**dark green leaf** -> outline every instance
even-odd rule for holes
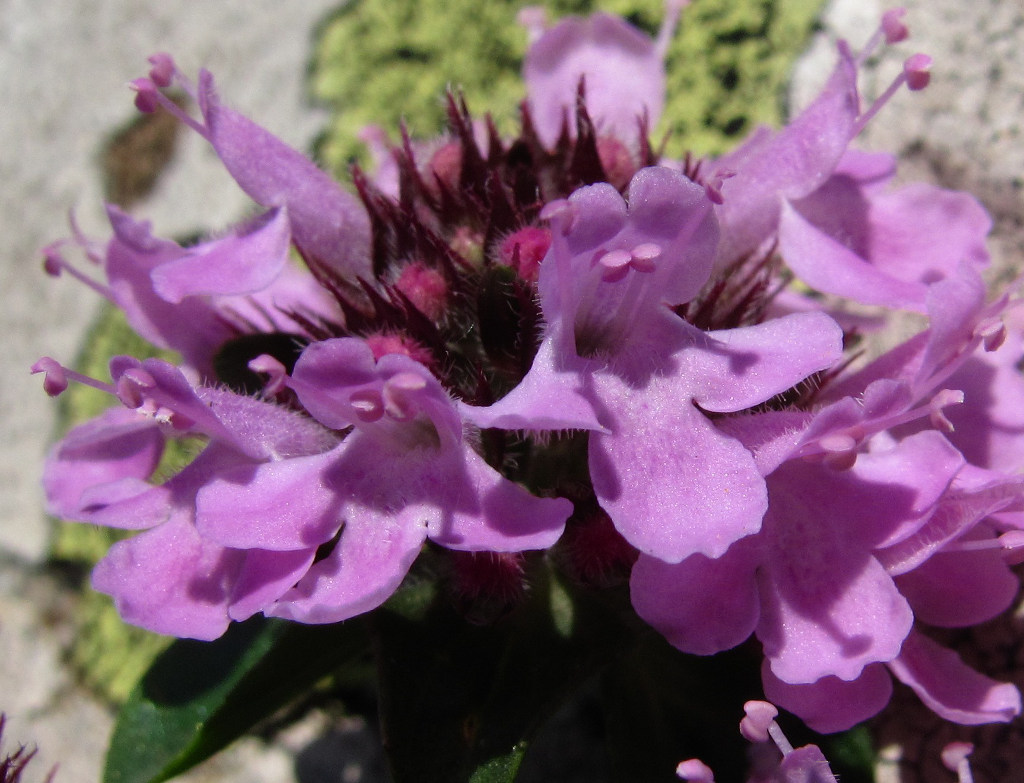
[[[307,692],[327,675],[360,660],[367,653],[367,637],[361,620],[332,625],[312,626],[256,618],[231,627],[223,637],[211,643],[180,639],[159,656],[133,692],[118,716],[106,761],[104,783],[159,783],[187,770],[216,753],[261,721]]]
[[[562,589],[554,591],[545,563],[535,563],[530,571],[529,599],[506,617],[488,626],[471,625],[440,598],[425,617],[413,619],[386,610],[377,614],[374,624],[379,644],[380,705],[385,747],[395,783],[512,783],[527,752],[530,738],[546,719],[616,654],[630,639],[613,613],[602,605]],[[551,603],[561,604],[558,627],[552,619]]]

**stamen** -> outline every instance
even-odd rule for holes
[[[655,44],[655,50],[660,58],[664,59],[671,41],[675,34],[677,29],[682,10],[690,4],[690,0],[666,0],[663,20]]]
[[[872,56],[883,41],[887,44],[892,44],[907,39],[909,35],[909,28],[901,21],[906,12],[906,8],[895,8],[885,12],[882,16],[879,26],[874,32],[857,57],[855,63],[858,68],[862,67],[868,59]]]
[[[904,63],[903,70],[889,86],[858,119],[855,125],[853,136],[859,134],[870,121],[905,83],[910,91],[918,91],[926,88],[930,80],[930,70],[933,60],[927,55],[918,53],[908,58]]]
[[[606,252],[596,260],[596,264],[604,267],[602,274],[602,280],[606,282],[615,282],[622,279],[631,268],[640,273],[652,273],[656,267],[655,260],[661,256],[662,251],[660,246],[654,243],[643,243],[630,250],[618,249]]]
[[[383,401],[384,409],[388,416],[397,421],[407,421],[413,418],[418,410],[410,396],[426,388],[426,380],[421,376],[412,372],[401,372],[387,380],[383,386]]]
[[[69,240],[58,240],[45,247],[40,251],[44,254],[43,268],[45,273],[52,277],[59,277],[65,272],[109,301],[114,302],[114,298],[112,290],[79,270],[68,262],[61,253],[61,248],[68,244]],[[87,254],[89,249],[85,248]]]
[[[127,407],[134,409],[140,408],[146,400],[144,392],[157,386],[156,381],[148,372],[140,367],[133,367],[125,371],[118,379],[115,385],[115,393],[119,400]]]
[[[946,745],[941,752],[941,758],[945,767],[958,775],[959,783],[974,783],[968,757],[974,750],[973,744],[968,742],[953,742]]]
[[[384,414],[384,404],[379,392],[371,389],[366,389],[355,392],[350,396],[349,401],[358,419],[366,423],[372,423],[380,420]]]
[[[608,252],[604,254],[595,262],[604,268],[601,277],[604,282],[615,282],[624,278],[629,269],[632,259],[629,252],[621,249],[617,249]]]
[[[149,77],[156,86],[163,88],[170,86],[177,71],[173,57],[167,53],[160,52],[150,56],[147,60],[153,67],[149,73]]]
[[[998,549],[1009,553],[1018,551],[1024,548],[1024,530],[1011,530],[993,538],[979,539],[964,541],[954,541],[942,547],[941,551],[945,553],[985,551]]]
[[[109,394],[115,394],[115,389],[112,384],[107,384],[69,369],[50,357],[43,357],[31,366],[31,374],[46,373],[44,388],[50,396],[56,396],[66,389],[70,380],[92,387]]]
[[[58,396],[68,388],[68,380],[63,367],[55,360],[49,357],[43,357],[31,366],[31,374],[45,373],[44,380],[44,390],[49,396],[54,397]]]
[[[268,379],[264,386],[264,393],[271,396],[278,394],[286,385],[287,370],[279,360],[268,354],[261,354],[250,361],[247,365],[248,369],[255,373],[268,375]]]
[[[690,759],[679,763],[676,770],[676,776],[690,783],[714,783],[714,777],[711,769],[698,759]]]
[[[929,402],[929,421],[935,429],[949,433],[954,432],[954,426],[946,416],[943,408],[953,405],[963,404],[965,397],[964,393],[960,390],[942,389]]]
[[[735,175],[735,171],[727,169],[723,169],[716,172],[703,183],[704,189],[707,196],[710,201],[715,204],[720,205],[724,203],[724,197],[721,191],[725,181]]]
[[[643,243],[633,248],[631,252],[632,267],[637,271],[642,272],[652,272],[655,268],[654,262],[662,255],[662,248],[655,243]]]
[[[933,61],[931,57],[922,53],[917,53],[908,58],[904,63],[904,72],[906,79],[908,88],[912,91],[918,91],[927,87],[930,81],[930,71]]]
[[[856,451],[862,443],[874,434],[923,418],[927,416],[934,428],[948,432],[952,432],[952,426],[942,410],[949,405],[960,404],[964,401],[964,394],[958,390],[942,389],[925,403],[897,414],[877,418],[826,434],[803,445],[796,454],[801,458],[812,461],[821,459],[835,469],[848,469],[856,458]]]
[[[1001,319],[995,319],[980,324],[976,330],[976,335],[982,337],[985,352],[992,352],[1001,347],[1007,336],[1007,330],[1005,324]]]
[[[745,703],[743,707],[745,714],[739,725],[740,732],[749,742],[767,742],[770,737],[770,728],[778,714],[778,708],[766,701],[751,700]]]
[[[836,470],[848,470],[853,467],[857,459],[858,440],[845,433],[829,434],[819,440],[819,445],[823,451],[825,464]]]
[[[544,205],[539,214],[540,220],[552,223],[552,230],[564,235],[568,234],[571,230],[575,221],[576,211],[574,206],[566,199],[557,199]]]
[[[885,40],[887,44],[891,44],[906,40],[909,36],[909,28],[901,21],[906,12],[906,8],[899,8],[891,9],[883,14],[881,24],[881,29],[884,34]]]
[[[208,129],[202,124],[193,118],[178,105],[164,94],[153,79],[149,77],[141,77],[129,82],[129,87],[136,92],[135,104],[139,111],[146,113],[153,113],[159,108],[163,108],[180,121],[197,132],[201,136],[209,141],[210,137]]]

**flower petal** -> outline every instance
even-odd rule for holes
[[[281,273],[288,261],[290,246],[290,233],[286,210],[282,208],[274,208],[228,235],[185,251],[181,257],[157,266],[152,273],[153,286],[158,296],[176,305],[188,296],[216,294],[239,295],[255,293],[271,285]]]
[[[369,218],[358,200],[341,189],[330,177],[307,158],[255,123],[222,105],[216,94],[212,76],[204,69],[199,76],[199,101],[211,144],[230,174],[253,200],[265,207],[286,207],[294,242],[309,259],[329,265],[338,274],[371,279]]]
[[[641,553],[633,568],[630,581],[631,601],[639,616],[656,629],[674,646],[684,652],[699,655],[711,655],[740,645],[753,633],[759,619],[760,603],[754,574],[759,558],[758,548],[748,539],[742,539],[731,546],[726,553],[714,560],[698,554],[674,565]]]
[[[888,703],[892,693],[892,681],[882,664],[874,664],[866,667],[859,677],[851,681],[845,681],[833,676],[823,678],[815,682],[795,685],[781,680],[773,674],[766,660],[761,667],[762,679],[766,698],[773,703],[797,715],[812,729],[821,733],[832,733],[847,730],[880,712]]]
[[[390,597],[399,586],[419,552],[428,531],[424,516],[429,517],[431,511],[415,505],[408,505],[397,513],[352,502],[348,505],[344,528],[338,543],[329,556],[313,565],[296,587],[284,595],[267,614],[308,623],[326,623],[339,622],[377,607]]]
[[[92,582],[94,589],[112,596],[119,613],[125,621],[162,634],[212,641],[222,635],[229,624],[227,607],[232,583],[244,558],[244,554],[201,540],[185,513],[181,513],[159,526],[127,540],[115,543],[93,571]]]
[[[1012,683],[999,683],[977,672],[963,663],[957,654],[919,633],[912,633],[905,641],[900,656],[889,663],[889,668],[898,679],[912,688],[926,705],[936,713],[947,720],[965,725],[975,725],[998,722],[1009,722],[1021,713],[1021,694]]]
[[[621,534],[638,550],[675,564],[698,552],[714,558],[723,554],[733,542],[758,530],[767,504],[767,491],[750,452],[734,439],[723,434],[688,401],[690,378],[671,375],[652,375],[644,388],[637,388],[616,375],[606,372],[595,375],[598,396],[608,412],[610,435],[593,433],[590,438],[590,471],[597,498]]]
[[[647,118],[649,128],[657,123],[664,106],[665,72],[661,55],[650,38],[618,17],[597,12],[588,18],[569,17],[546,32],[529,48],[522,68],[532,120],[542,141],[549,147],[554,146],[565,121],[572,131],[577,89],[581,78],[585,79],[587,109],[599,131],[631,143],[638,137],[641,118]]]

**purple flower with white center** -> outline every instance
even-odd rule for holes
[[[334,431],[352,428],[337,447],[323,454],[250,466],[219,474],[199,491],[197,525],[203,537],[229,547],[290,552],[324,544],[339,536],[331,551],[269,610],[269,614],[314,623],[336,622],[379,606],[397,588],[427,538],[450,549],[504,552],[546,548],[558,540],[572,505],[561,498],[538,498],[489,467],[466,440],[463,409],[458,408],[427,369],[405,356],[390,354],[376,360],[364,341],[346,338],[314,343],[303,352],[288,383],[312,417]]]
[[[227,548],[201,537],[195,528],[195,495],[217,476],[267,462],[289,460],[329,450],[338,442],[335,435],[310,419],[271,404],[221,389],[191,385],[178,369],[162,361],[116,357],[111,363],[112,385],[105,385],[62,368],[50,359],[40,360],[35,370],[45,372],[52,391],[58,393],[70,377],[117,395],[127,408],[115,408],[74,429],[52,450],[43,473],[49,511],[64,518],[144,532],[114,545],[93,571],[93,588],[111,595],[123,619],[159,633],[202,639],[218,638],[232,620],[242,620],[268,607],[308,569],[316,552],[315,544],[285,552]],[[152,484],[167,437],[203,436],[209,443],[191,463],[164,483]]]
[[[594,185],[575,192],[567,202],[547,205],[554,240],[540,271],[539,292],[547,329],[532,369],[517,388],[489,409],[468,414],[478,425],[529,429],[582,428],[591,430],[589,465],[596,496],[622,535],[639,550],[673,563],[698,552],[717,558],[737,539],[758,531],[766,506],[764,483],[747,449],[717,429],[701,411],[732,412],[755,406],[836,361],[841,353],[840,329],[822,313],[799,314],[748,327],[706,333],[693,328],[669,308],[692,300],[707,280],[715,254],[717,228],[705,190],[677,172],[662,168],[647,168],[635,175],[625,201],[612,186]]]

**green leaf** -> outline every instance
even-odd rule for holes
[[[369,643],[362,620],[353,620],[335,625],[311,626],[256,618],[230,627],[224,637],[212,642],[178,640],[159,656],[133,692],[119,714],[106,759],[103,783],[156,783],[170,779],[215,754],[257,724],[314,687],[324,677],[366,657]]]
[[[378,642],[380,706],[385,748],[395,783],[512,783],[529,752],[530,738],[558,708],[608,663],[632,638],[606,601],[555,584],[543,560],[528,568],[530,589],[527,601],[501,620],[486,626],[471,625],[442,598],[422,617],[412,618],[387,610],[375,613],[374,626]],[[563,606],[557,626],[551,614],[552,598]]]
[[[639,780],[655,783],[678,781],[674,771],[679,761],[697,756],[714,770],[717,780],[746,780],[747,746],[738,729],[743,704],[749,699],[762,698],[759,648],[746,646],[708,657],[686,655],[673,648],[652,630],[628,653],[607,670],[602,680],[602,694],[606,717],[606,733],[610,783],[630,783]]]

